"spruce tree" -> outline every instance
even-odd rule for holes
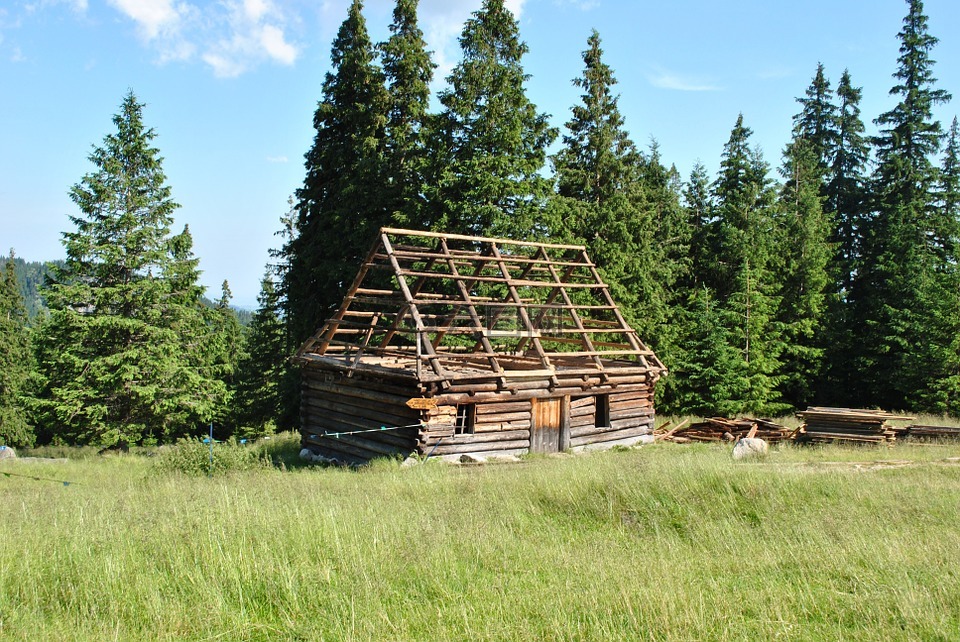
[[[794,138],[807,141],[816,162],[815,167],[824,177],[838,146],[838,138],[836,107],[833,103],[833,93],[822,63],[818,63],[815,75],[803,98],[796,99],[802,106],[801,112],[794,117]]]
[[[880,132],[873,140],[878,164],[873,180],[873,213],[864,233],[864,256],[854,286],[855,323],[862,329],[860,365],[864,372],[862,398],[864,404],[909,409],[916,394],[929,386],[930,373],[940,368],[930,362],[932,347],[925,317],[942,293],[933,288],[936,273],[943,268],[941,254],[937,247],[935,196],[937,170],[931,157],[939,151],[942,135],[941,124],[933,118],[932,107],[950,99],[949,93],[935,87],[930,52],[938,40],[927,32],[927,21],[921,0],[910,0],[903,28],[898,35],[901,42],[899,64],[891,94],[900,97],[900,103],[874,120]]]
[[[130,91],[113,119],[116,129],[88,156],[95,169],[72,188],[70,196],[81,212],[69,218],[76,228],[63,234],[67,257],[63,266],[56,269],[44,293],[51,311],[37,338],[41,385],[35,404],[44,425],[55,441],[105,446],[170,439],[193,430],[212,413],[212,403],[206,389],[217,387],[186,354],[195,338],[191,314],[184,310],[198,290],[190,283],[189,270],[176,259],[192,256],[188,246],[172,249],[168,230],[176,207],[162,169],[162,160],[152,142],[156,134],[142,123],[142,105]]]
[[[540,174],[546,159],[546,150],[557,135],[547,119],[527,97],[524,84],[527,77],[522,66],[522,57],[529,49],[520,39],[517,21],[501,0],[484,0],[480,9],[466,22],[460,40],[463,58],[448,78],[449,87],[439,97],[443,109],[436,121],[431,144],[434,158],[431,195],[435,227],[453,232],[522,238],[546,234],[541,219],[543,205],[550,192],[550,181]]]
[[[31,348],[27,313],[18,282],[12,249],[0,277],[0,445],[17,447],[33,445],[34,435],[23,399],[28,381],[32,373],[34,361]]]
[[[583,74],[572,82],[583,90],[580,103],[574,106],[563,137],[563,148],[552,158],[557,184],[557,193],[549,207],[554,236],[584,244],[629,320],[641,320],[642,307],[649,294],[649,288],[644,288],[644,259],[637,245],[645,238],[652,238],[653,226],[640,184],[641,156],[627,134],[618,106],[618,97],[611,91],[617,82],[610,67],[603,62],[599,34],[594,30],[588,40],[588,48],[582,55],[585,65]]]
[[[389,220],[386,202],[384,156],[386,117],[388,102],[382,71],[376,63],[374,49],[368,34],[360,0],[354,0],[331,48],[332,71],[326,74],[320,101],[314,115],[315,139],[305,157],[306,177],[296,196],[296,233],[283,249],[289,264],[282,287],[291,334],[295,342],[301,342],[314,333],[340,302],[368,249],[377,230]]]
[[[795,408],[803,408],[814,403],[816,389],[823,373],[827,338],[824,334],[828,294],[832,289],[830,272],[834,251],[830,243],[831,225],[822,208],[822,167],[817,146],[808,139],[796,136],[786,151],[782,171],[785,181],[780,194],[778,218],[782,232],[779,253],[783,260],[778,267],[781,298],[777,317],[783,332],[783,346],[780,388],[783,400]]]
[[[269,271],[262,279],[257,309],[254,313],[246,337],[246,348],[238,368],[238,381],[236,397],[238,432],[246,437],[257,436],[271,433],[278,427],[292,427],[284,425],[285,383],[289,377],[287,332],[283,321],[279,296]]]
[[[753,131],[745,126],[741,114],[723,151],[720,173],[713,186],[717,217],[716,224],[717,243],[715,288],[717,299],[724,311],[730,337],[740,352],[741,363],[736,375],[742,382],[730,384],[732,388],[744,390],[742,396],[733,400],[741,412],[771,412],[784,408],[777,395],[781,352],[781,329],[775,316],[779,301],[775,277],[777,240],[774,216],[775,194],[767,177],[768,167],[758,151],[751,149],[748,141]]]
[[[379,47],[389,95],[385,132],[385,180],[381,189],[385,191],[385,207],[393,223],[404,227],[425,228],[429,226],[424,190],[428,159],[426,143],[431,80],[435,66],[432,61],[417,20],[418,0],[397,0],[390,29],[391,37]]]
[[[960,416],[960,266],[960,175],[960,135],[956,116],[948,130],[938,186],[937,222],[938,238],[933,239],[937,249],[944,258],[935,276],[933,306],[928,315],[928,348],[931,352],[928,356],[931,367],[928,386],[913,397],[919,406],[929,411]]]

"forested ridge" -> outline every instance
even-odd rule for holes
[[[658,388],[660,413],[773,414],[808,405],[859,406],[960,415],[960,172],[957,119],[944,128],[932,111],[952,98],[935,79],[934,38],[920,0],[908,0],[898,39],[901,53],[892,65],[891,109],[870,119],[860,111],[861,89],[847,70],[829,70],[812,60],[810,86],[799,89],[791,137],[776,160],[763,157],[742,115],[733,124],[716,172],[699,164],[683,178],[655,145],[638,148],[620,111],[615,70],[604,62],[601,35],[594,30],[585,43],[582,68],[569,74],[582,95],[559,128],[527,98],[519,24],[500,0],[486,0],[462,28],[461,52],[432,111],[429,87],[436,69],[417,21],[417,0],[397,0],[387,42],[370,41],[360,0],[353,1],[335,39],[314,118],[315,138],[305,154],[305,178],[281,220],[281,242],[264,274],[258,308],[244,329],[231,308],[228,284],[212,307],[204,305],[189,230],[172,230],[175,202],[135,94],[129,93],[114,118],[115,129],[90,155],[92,170],[70,190],[78,211],[64,235],[67,258],[40,290],[50,310],[32,324],[12,272],[37,287],[36,265],[6,262],[1,339],[20,366],[3,373],[0,439],[12,444],[53,441],[102,445],[170,441],[213,422],[220,436],[261,434],[297,423],[296,377],[286,359],[337,307],[380,226],[583,243],[630,321],[671,370]]]

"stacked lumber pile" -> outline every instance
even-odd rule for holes
[[[906,438],[920,440],[960,440],[960,427],[941,426],[931,425],[911,425],[898,432],[900,436]]]
[[[693,441],[705,442],[734,441],[746,437],[756,437],[769,442],[777,442],[790,439],[793,433],[790,429],[767,419],[745,418],[730,419],[719,417],[714,417],[686,425],[686,421],[671,430],[668,424],[661,427],[655,436],[657,440],[685,443]]]
[[[913,418],[876,410],[818,407],[811,407],[797,414],[804,422],[797,434],[796,441],[800,443],[823,443],[838,442],[861,443],[892,443],[896,440],[897,430],[887,422],[898,420],[909,420]]]

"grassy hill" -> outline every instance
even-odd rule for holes
[[[527,459],[520,464],[453,467],[430,463],[408,469],[384,461],[359,471],[269,466],[212,479],[162,472],[149,457],[130,455],[55,463],[0,463],[0,471],[43,478],[3,477],[0,516],[0,639],[471,640],[647,639],[678,640],[839,639],[960,639],[960,446],[783,449],[761,462],[735,463],[724,446],[662,444],[636,450],[569,457]],[[268,442],[272,455],[296,453],[295,440]],[[67,487],[46,479],[75,481]]]

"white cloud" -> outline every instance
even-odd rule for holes
[[[656,87],[673,90],[693,92],[717,91],[721,88],[715,84],[709,82],[705,82],[699,78],[685,76],[668,71],[661,68],[657,68],[647,76],[650,83]]]
[[[265,158],[268,163],[285,163],[289,162],[288,156],[269,156]]]
[[[136,23],[142,37],[149,42],[162,34],[170,35],[176,33],[180,26],[182,15],[187,13],[188,9],[184,2],[175,6],[171,0],[108,0],[111,5]]]
[[[285,32],[288,17],[273,0],[224,0],[218,3],[192,2],[185,0],[107,0],[111,5],[136,24],[140,38],[157,52],[159,63],[175,60],[186,61],[198,58],[207,64],[218,77],[235,77],[266,61],[287,65],[294,64],[299,54],[297,46],[289,41]],[[88,0],[69,0],[74,3]]]
[[[231,77],[239,75],[255,65],[266,60],[292,66],[298,56],[298,48],[288,41],[283,28],[284,15],[271,0],[245,0],[241,2],[229,2],[223,5],[227,10],[228,35],[208,44],[202,57],[218,77]]]

